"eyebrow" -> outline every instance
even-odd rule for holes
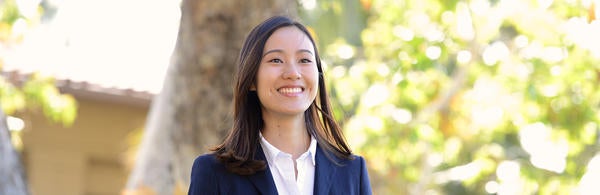
[[[263,57],[269,54],[270,53],[284,53],[282,49],[273,49],[268,51],[263,54]],[[306,49],[301,49],[296,52],[299,53],[305,52],[310,54],[314,56],[314,55],[310,50]]]

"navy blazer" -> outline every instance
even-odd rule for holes
[[[275,195],[278,194],[269,167],[252,175],[244,176],[235,174],[227,171],[224,165],[217,160],[215,154],[207,154],[197,157],[192,168],[191,179],[191,183],[189,187],[188,195],[211,194],[256,194]],[[334,194],[353,195],[358,195],[371,194],[371,188],[365,161],[362,157],[357,156],[352,160],[340,159],[334,155],[330,155],[332,159],[337,161],[339,165],[334,164],[328,157],[323,154],[327,152],[317,145],[315,161],[314,195]],[[264,153],[259,145],[255,159],[266,161]]]

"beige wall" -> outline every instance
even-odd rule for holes
[[[23,156],[29,183],[33,195],[98,195],[119,194],[126,182],[128,173],[125,162],[125,153],[128,147],[128,140],[134,130],[138,130],[143,127],[147,112],[147,106],[134,106],[121,103],[84,99],[78,99],[79,108],[77,118],[72,127],[66,128],[50,122],[39,113],[27,113],[22,116],[27,123],[23,133],[24,152]]]

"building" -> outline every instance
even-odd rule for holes
[[[29,186],[33,195],[109,195],[119,194],[125,186],[135,151],[134,146],[138,139],[145,123],[146,115],[153,95],[147,92],[137,91],[129,89],[105,88],[92,84],[67,80],[59,80],[57,85],[62,92],[71,94],[76,98],[78,105],[77,119],[71,127],[65,127],[49,120],[40,112],[35,110],[21,113],[17,116],[23,119],[26,124],[21,133],[23,145],[22,156]],[[15,72],[3,75],[12,75],[10,80],[18,82],[20,76]]]

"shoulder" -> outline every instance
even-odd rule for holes
[[[191,172],[191,179],[189,189],[189,194],[218,194],[219,184],[218,180],[222,172],[225,170],[223,165],[218,161],[215,154],[205,154],[197,157],[194,161]]]
[[[222,178],[225,175],[230,175],[231,173],[227,170],[225,166],[217,157],[215,153],[209,153],[211,154],[206,154],[198,156],[194,161],[191,172],[192,180],[196,179],[200,180],[207,179],[213,180]]]
[[[192,168],[192,176],[200,174],[205,175],[207,174],[214,175],[215,173],[226,172],[226,168],[225,168],[224,164],[219,161],[214,153],[210,153],[208,154],[204,154],[197,157],[194,161]]]
[[[353,159],[352,161],[363,166],[366,164],[366,161],[364,157],[357,155],[352,155],[352,159]]]
[[[251,177],[236,174],[228,171],[223,163],[217,158],[217,154],[212,153],[210,154],[206,154],[199,156],[195,159],[192,167],[190,184],[188,194],[206,194],[210,195],[215,194],[260,194],[254,186],[249,178]]]
[[[352,159],[350,159],[345,161],[346,165],[344,168],[340,168],[344,171],[338,171],[338,175],[342,177],[354,178],[349,181],[350,186],[354,186],[354,188],[350,187],[349,189],[353,189],[352,194],[372,194],[369,176],[365,159],[361,156],[356,155],[352,155]]]
[[[325,158],[332,163],[341,166],[354,165],[358,165],[365,164],[365,160],[362,156],[354,154],[350,154],[349,156],[342,157],[335,155],[332,151],[328,151],[324,148],[318,147],[317,152],[317,159],[321,158]]]
[[[351,172],[354,172],[351,170],[360,170],[367,165],[366,164],[364,157],[358,155],[352,154],[349,156],[345,157],[341,157],[337,156],[334,154],[325,150],[322,150],[321,153],[317,152],[317,164],[321,163],[328,164],[331,166],[337,167],[339,169],[345,169]]]
[[[215,175],[211,172],[218,169],[214,169],[220,166],[222,166],[216,158],[215,154],[210,153],[212,154],[205,154],[197,157],[194,161],[192,168],[192,179],[199,176],[204,175],[204,176],[211,175]]]
[[[315,174],[317,178],[314,183],[317,183],[317,181],[326,183],[327,178],[326,174],[319,176],[321,174],[329,172],[332,173],[331,178],[339,178],[332,182],[335,183],[327,194],[371,194],[370,183],[365,159],[361,156],[357,155],[351,155],[350,158],[341,158],[330,155],[334,157],[329,161],[322,161],[320,166],[317,162],[317,167],[321,167],[320,172]]]
[[[207,166],[216,166],[214,165],[220,164],[216,157],[214,153],[210,153],[208,154],[204,154],[197,157],[194,162],[194,166],[198,165]]]
[[[359,155],[352,154],[349,159],[337,159],[341,161],[339,161],[342,166],[346,165],[352,168],[358,169],[364,167],[362,166],[366,166],[366,163],[365,158]]]

